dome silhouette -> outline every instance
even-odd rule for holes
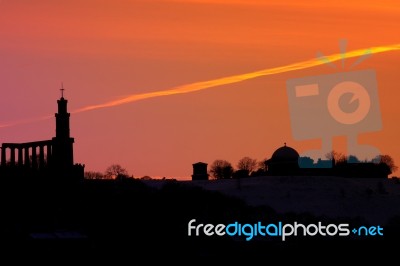
[[[286,142],[285,145],[277,149],[272,155],[271,159],[276,162],[286,162],[295,161],[297,162],[299,158],[299,153],[294,149],[290,147],[286,146]]]
[[[300,157],[298,152],[294,149],[288,146],[286,146],[286,142],[282,147],[278,148],[272,155],[270,159],[266,161],[266,165],[270,173],[281,174],[289,174],[297,172],[299,168],[298,162],[299,158]]]

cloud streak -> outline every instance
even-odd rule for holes
[[[113,107],[138,101],[148,99],[159,97],[190,93],[204,90],[214,88],[219,86],[232,84],[260,77],[272,75],[305,69],[336,61],[342,60],[344,54],[338,53],[321,58],[317,58],[290,64],[278,67],[270,68],[252,72],[230,76],[204,81],[197,82],[179,86],[170,89],[131,95],[115,100],[93,105],[89,105],[73,111],[70,113],[80,113],[100,109]],[[347,58],[351,58],[365,55],[366,53],[371,54],[375,54],[400,50],[400,44],[392,44],[394,45],[380,46],[364,49],[360,49],[347,52],[344,56]],[[39,118],[12,122],[0,124],[0,128],[11,127],[16,125],[30,123],[50,118],[52,115]]]
[[[374,47],[367,49],[354,50],[343,54],[339,53],[324,57],[323,59],[319,58],[312,59],[274,68],[270,68],[248,73],[235,75],[204,81],[183,85],[165,90],[138,94],[134,94],[115,100],[99,104],[87,106],[74,111],[71,113],[79,113],[103,108],[107,108],[121,105],[147,99],[164,96],[168,96],[180,94],[190,93],[229,84],[236,83],[259,77],[267,76],[282,73],[298,70],[309,68],[324,64],[328,61],[331,62],[342,60],[343,56],[346,58],[351,58],[365,55],[366,53],[370,54],[374,54],[392,51],[400,50],[400,44],[396,44],[392,45]]]
[[[0,128],[4,128],[11,127],[23,124],[27,124],[42,121],[47,120],[54,117],[55,116],[50,115],[46,115],[46,116],[39,117],[28,119],[14,121],[1,124],[0,123]]]

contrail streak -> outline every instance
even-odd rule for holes
[[[111,107],[146,99],[157,97],[189,93],[229,84],[240,82],[258,77],[272,75],[297,70],[305,69],[324,64],[324,62],[319,59],[312,59],[279,67],[265,69],[248,73],[219,78],[211,80],[192,83],[176,87],[166,90],[152,92],[139,94],[133,94],[117,100],[111,101],[105,103],[87,106],[77,110],[73,111],[73,113],[78,113],[103,108]],[[366,50],[365,48],[344,53],[335,54],[325,57],[331,62],[342,60],[343,57],[350,58],[364,55]],[[400,44],[393,45],[374,47],[368,49],[371,54],[381,53],[396,50],[400,50]]]
[[[324,60],[317,58],[299,62],[283,66],[265,69],[248,73],[235,75],[183,85],[165,90],[138,94],[134,94],[115,100],[95,105],[91,105],[72,111],[72,113],[80,113],[93,110],[117,106],[133,102],[157,97],[166,96],[189,93],[203,90],[223,85],[232,84],[259,77],[271,75],[298,70],[309,68],[324,64],[327,62],[333,62],[344,59],[342,57],[351,58],[365,55],[366,50],[371,54],[383,53],[386,52],[400,50],[400,44],[392,44],[394,45],[380,46],[364,49],[360,49],[347,52],[345,54],[339,53],[324,57]],[[21,124],[29,123],[49,118],[52,116],[47,116],[39,118],[2,124],[0,124],[0,128],[9,127]]]
[[[47,116],[38,117],[29,119],[19,120],[11,122],[0,124],[0,128],[12,127],[18,125],[31,123],[45,120],[49,119],[55,116],[49,115],[45,115]]]

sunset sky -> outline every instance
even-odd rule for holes
[[[75,138],[75,163],[84,163],[86,171],[104,171],[109,165],[118,163],[136,177],[145,176],[189,179],[192,172],[192,164],[199,161],[211,164],[216,159],[224,159],[235,165],[244,155],[259,160],[270,158],[274,150],[286,143],[300,152],[320,146],[319,140],[300,141],[293,138],[285,83],[289,79],[348,71],[350,66],[358,57],[349,58],[344,65],[337,60],[335,69],[323,64],[307,68],[248,78],[214,86],[212,81],[315,59],[318,52],[328,55],[340,53],[339,42],[347,39],[347,51],[400,44],[400,1],[345,1],[191,0],[60,0],[1,0],[0,5],[0,142],[26,142],[49,139],[55,135],[56,100],[60,97],[60,88],[63,81],[71,115],[71,136]],[[373,54],[351,70],[372,69],[376,71],[382,126],[380,131],[360,134],[359,141],[379,148],[383,154],[390,154],[400,166],[399,138],[400,134],[399,117],[400,49]],[[345,137],[339,136],[333,140],[335,150],[345,153]],[[186,93],[199,84],[208,88]]]

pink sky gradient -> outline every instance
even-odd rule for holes
[[[399,44],[400,8],[398,1],[336,1],[320,3],[313,1],[166,1],[111,1],[85,0],[55,1],[2,0],[0,4],[0,78],[1,82],[0,113],[0,125],[52,115],[56,112],[56,101],[60,95],[60,86],[63,81],[70,112],[89,106],[105,103],[131,95],[165,90],[183,85],[282,66],[315,58],[318,50],[327,55],[339,53],[339,39],[348,39],[348,50],[365,49],[370,47]],[[192,163],[203,161],[210,164],[216,159],[226,159],[235,166],[240,158],[247,156],[260,160],[270,157],[273,151],[285,142],[299,151],[318,146],[318,141],[295,141],[291,133],[286,84],[286,79],[332,73],[343,70],[337,61],[337,71],[325,65],[306,69],[257,78],[192,93],[153,98],[113,107],[72,114],[71,119],[71,136],[75,138],[75,162],[86,163],[86,170],[103,172],[110,164],[119,163],[136,177],[147,176],[187,179],[192,173]],[[358,70],[371,68],[376,70],[383,124],[383,131],[361,134],[361,142],[377,146],[385,154],[390,154],[400,165],[400,152],[398,148],[400,129],[398,122],[400,117],[398,84],[400,80],[398,70],[400,50],[373,55],[354,69]],[[25,142],[52,138],[56,132],[54,118],[0,128],[0,142]],[[343,149],[343,138],[339,137],[334,141],[338,151]],[[347,67],[357,58],[346,60]]]

